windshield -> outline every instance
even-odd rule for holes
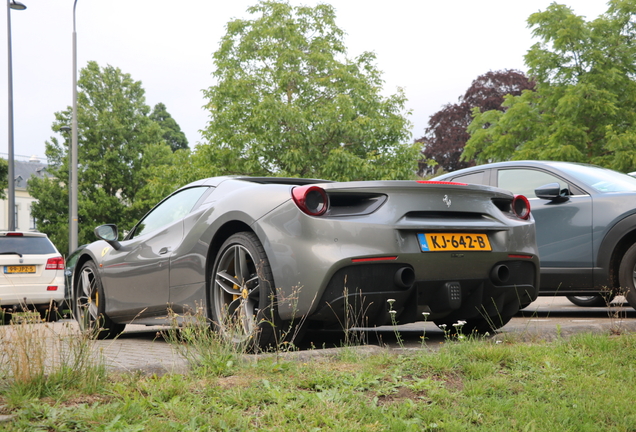
[[[636,178],[630,176],[613,170],[589,165],[566,164],[556,166],[560,169],[575,178],[584,184],[592,187],[596,190],[603,193],[610,192],[619,192],[636,191]]]

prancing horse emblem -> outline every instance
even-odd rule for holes
[[[445,195],[443,199],[443,202],[447,204],[445,205],[447,205],[449,209],[451,205],[451,199],[447,196],[449,195]]]

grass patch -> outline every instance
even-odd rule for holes
[[[94,338],[91,334],[78,332],[75,323],[70,322],[55,326],[49,323],[40,323],[39,315],[32,317],[28,313],[14,317],[10,325],[0,327],[0,393],[3,399],[4,410],[11,410],[24,405],[31,401],[77,391],[88,394],[95,393],[106,376],[104,365],[92,351],[92,342]]]
[[[636,414],[632,408],[636,393],[633,360],[636,356],[636,334],[623,334],[616,336],[584,334],[565,340],[537,344],[503,343],[480,339],[446,343],[440,350],[395,354],[388,351],[368,356],[347,355],[303,361],[289,361],[283,356],[256,356],[256,361],[244,362],[231,359],[233,367],[216,369],[205,361],[189,375],[146,376],[139,374],[111,375],[97,387],[81,387],[24,398],[20,405],[9,403],[7,393],[1,393],[5,414],[11,413],[16,417],[0,426],[9,431],[149,430],[158,431],[245,430],[468,431],[623,431],[636,430]]]

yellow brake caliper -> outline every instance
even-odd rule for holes
[[[240,297],[244,298],[242,299],[247,299],[248,293],[247,289],[245,288],[244,287],[241,291],[240,295],[236,294],[233,295],[233,300],[237,300]],[[238,291],[239,290],[239,286],[237,284],[233,284],[233,289]],[[234,278],[238,280],[238,279],[235,275]]]
[[[248,292],[247,288],[244,287],[241,291],[240,295],[236,294],[233,295],[233,300],[235,300],[242,296],[243,299],[247,299],[248,297],[249,292]],[[234,284],[233,287],[234,290],[238,290],[239,288],[240,287],[236,284]]]

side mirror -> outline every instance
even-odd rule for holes
[[[117,226],[113,224],[107,224],[96,227],[94,230],[95,235],[100,239],[105,241],[111,245],[115,250],[119,250],[121,247],[121,245],[118,241],[118,233]]]
[[[535,189],[535,194],[538,198],[543,199],[552,200],[550,201],[560,202],[569,200],[566,190],[561,191],[559,183],[553,183],[547,184]]]

